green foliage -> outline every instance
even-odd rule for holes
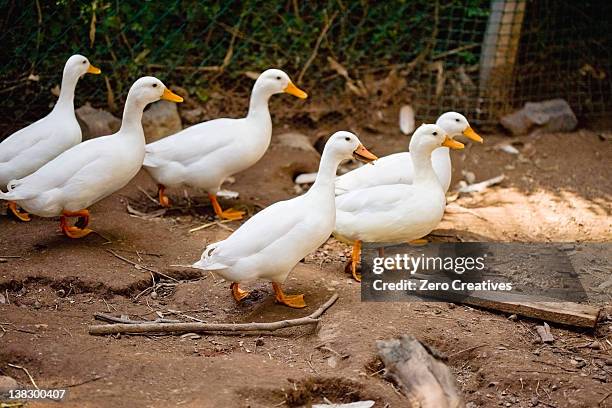
[[[412,62],[433,41],[433,53],[439,53],[468,44],[480,42],[490,4],[488,0],[442,1],[438,6],[430,0],[395,0],[383,2],[332,0],[314,2],[299,0],[221,0],[207,1],[185,0],[92,0],[86,1],[52,0],[5,0],[0,3],[1,50],[0,90],[12,85],[13,81],[33,73],[41,76],[38,84],[28,84],[29,92],[41,92],[59,82],[62,66],[69,55],[78,52],[84,54],[108,76],[116,97],[123,97],[131,82],[141,75],[155,74],[165,81],[193,90],[204,87],[221,74],[203,67],[223,67],[223,78],[240,79],[237,83],[249,83],[241,73],[245,71],[259,71],[272,66],[284,69],[295,78],[311,55],[324,27],[329,24],[329,29],[321,41],[317,56],[304,77],[305,82],[320,80],[330,75],[328,55],[338,61],[352,73],[384,71],[390,65]],[[472,48],[452,55],[448,64],[472,64],[477,61],[479,48]],[[106,102],[106,89],[98,82],[97,87],[91,89],[88,98],[99,104]],[[473,23],[465,27],[466,19]],[[197,92],[205,98],[206,92]]]

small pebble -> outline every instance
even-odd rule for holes
[[[517,319],[517,315],[515,314],[513,314],[509,316],[508,319],[508,320],[512,321],[516,321]]]
[[[37,300],[36,300],[33,305],[33,308],[36,309],[40,309],[42,306],[41,302]]]
[[[157,299],[158,297],[158,293],[154,291],[150,294],[150,298],[153,299]]]

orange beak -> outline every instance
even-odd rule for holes
[[[476,133],[469,125],[463,132],[463,135],[474,141],[481,143],[483,143],[483,138]]]
[[[378,159],[378,157],[365,148],[361,143],[353,153],[353,157],[358,160],[366,163],[370,163]]]
[[[444,143],[443,141],[442,146],[448,147],[451,149],[462,149],[465,147],[464,144],[451,138],[447,135],[445,137]]]
[[[291,94],[301,99],[306,99],[308,96],[308,94],[294,85],[292,82],[288,82],[290,83],[287,85],[283,91],[287,93]]]
[[[163,99],[174,102],[183,102],[183,98],[180,96],[176,94],[175,94],[168,89],[166,88],[164,91],[164,92],[161,97],[161,99]]]
[[[101,72],[102,71],[98,68],[90,64],[90,65],[87,70],[87,73],[94,74],[100,74]]]

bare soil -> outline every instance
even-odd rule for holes
[[[169,191],[176,207],[155,218],[131,216],[125,206],[149,213],[157,209],[138,187],[155,194],[153,182],[142,172],[126,188],[92,207],[92,227],[99,233],[74,241],[59,234],[57,220],[36,218],[26,225],[0,215],[0,275],[0,288],[7,302],[0,307],[0,374],[14,377],[22,386],[31,386],[25,371],[7,366],[12,363],[26,368],[40,388],[70,388],[62,407],[260,407],[307,406],[325,401],[348,402],[369,399],[377,401],[376,407],[404,407],[406,403],[393,384],[382,378],[374,341],[410,333],[446,354],[466,400],[474,407],[612,407],[612,322],[608,315],[595,331],[552,326],[555,343],[544,346],[534,332],[537,322],[448,303],[361,303],[359,285],[343,272],[348,248],[332,239],[295,268],[285,284],[288,293],[306,293],[307,309],[294,310],[274,304],[270,285],[264,281],[247,285],[255,294],[240,306],[231,298],[228,281],[181,266],[197,260],[206,244],[225,238],[240,222],[216,224],[195,232],[189,230],[214,220],[207,200],[198,192]],[[462,170],[474,172],[477,182],[505,173],[506,180],[482,193],[449,198],[470,211],[450,212],[433,236],[450,240],[519,241],[611,241],[611,143],[596,133],[585,130],[569,134],[553,134],[510,139],[505,136],[484,134],[486,142],[453,154],[455,182],[462,178]],[[209,322],[257,322],[293,318],[310,314],[336,291],[341,299],[324,315],[318,331],[302,327],[262,336],[91,336],[86,332],[96,311],[150,320],[160,316],[185,320],[194,318]],[[236,182],[225,187],[240,192],[240,199],[221,203],[246,208],[252,213],[273,202],[296,195],[293,178],[297,173],[317,170],[317,155],[274,144],[266,155],[254,168],[236,176]],[[408,139],[394,131],[359,131],[364,143],[380,156],[407,148]],[[110,251],[179,279],[178,283],[163,278],[152,295],[152,277],[158,285],[160,278],[118,259]],[[521,152],[521,157],[493,149],[497,142],[512,141]],[[597,285],[610,277],[608,270],[594,278]],[[57,403],[28,403],[33,407]]]

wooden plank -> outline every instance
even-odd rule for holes
[[[417,295],[498,311],[571,326],[590,328],[595,328],[602,308],[572,302],[565,302],[528,295],[499,292],[481,291],[474,291],[467,295],[458,291],[448,290],[446,291],[414,291]],[[423,278],[436,282],[442,282],[431,276],[414,274],[415,279]]]

